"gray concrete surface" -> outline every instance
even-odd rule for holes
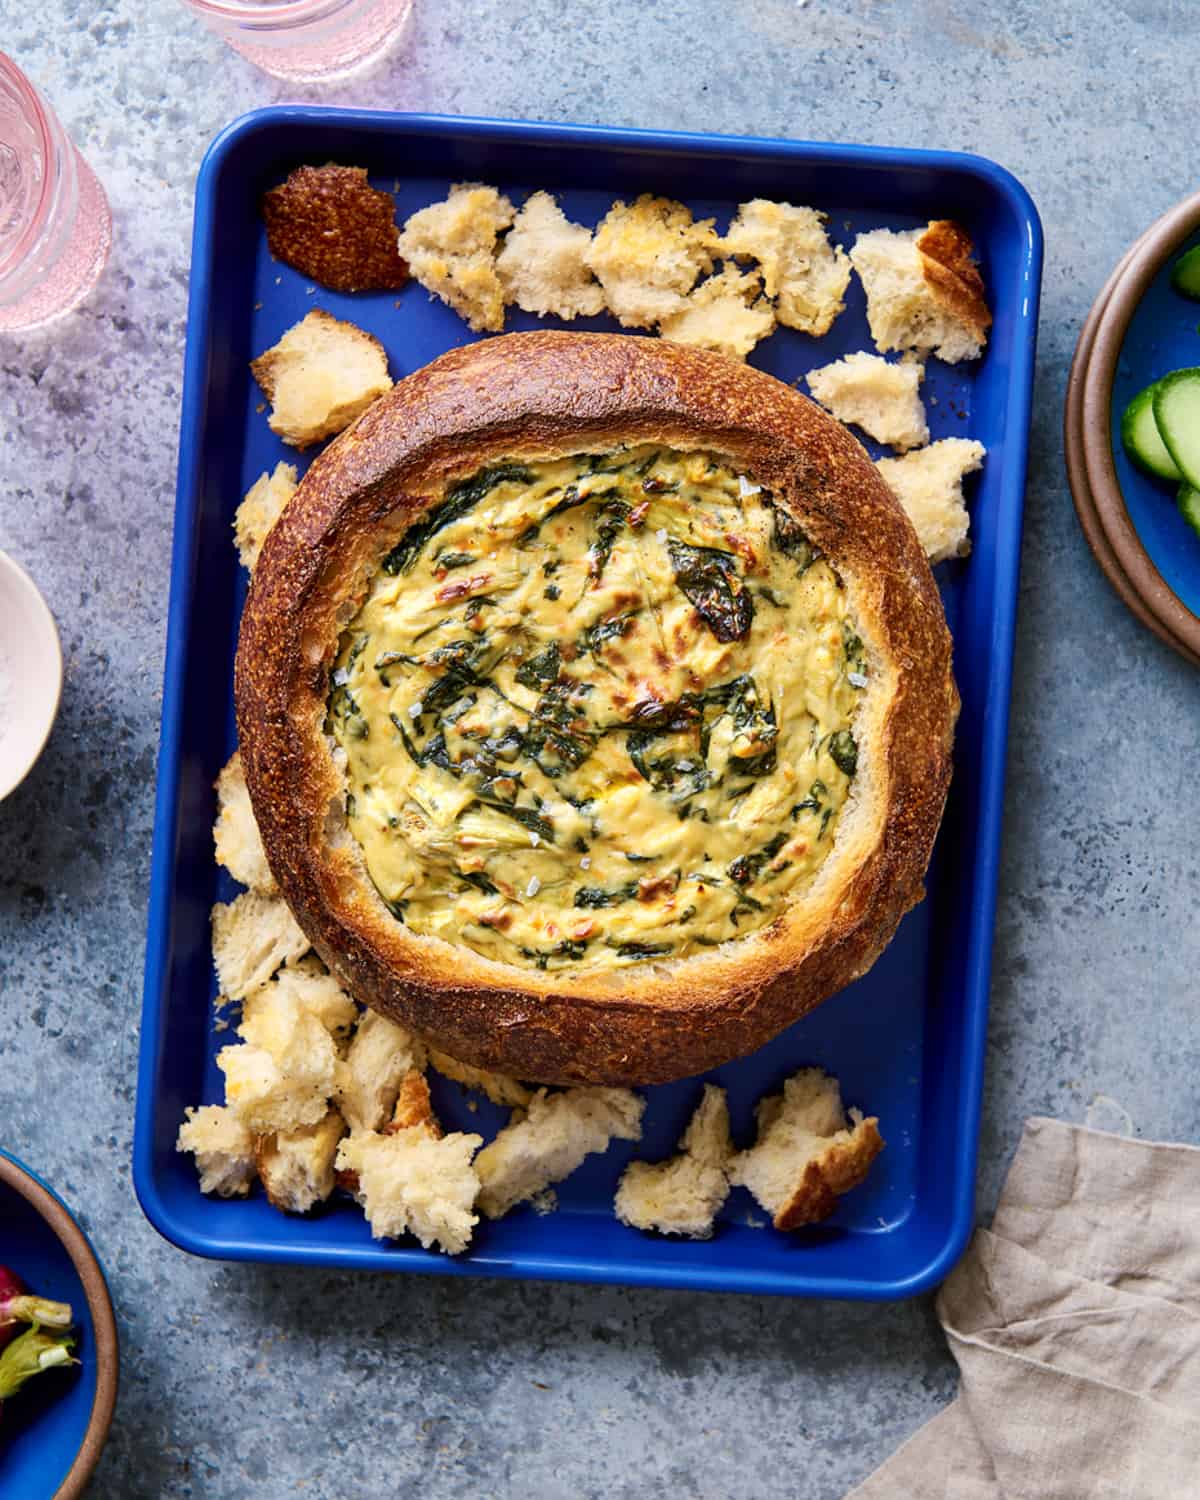
[[[112,1440],[90,1493],[98,1499],[425,1495],[840,1497],[951,1396],[955,1373],[928,1302],[877,1307],[280,1271],[193,1261],[162,1242],[139,1214],[130,1186],[129,1158],[193,181],[205,141],[238,112],[291,95],[241,62],[173,3],[0,0],[0,43],[42,84],[107,185],[118,226],[113,260],[98,292],[82,310],[40,337],[0,339],[0,545],[32,568],[58,612],[68,662],[63,710],[47,754],[25,787],[0,807],[0,1133],[78,1206],[112,1276],[124,1340],[125,1376]],[[1070,352],[1090,299],[1129,240],[1195,183],[1194,78],[1180,62],[1195,20],[1188,0],[1018,0],[1007,6],[968,0],[612,0],[603,7],[546,0],[421,0],[406,48],[371,78],[304,96],[343,103],[973,149],[997,158],[1024,179],[1044,214],[1047,249],[979,1202],[985,1219],[1026,1114],[1117,1119],[1114,1100],[1146,1137],[1200,1139],[1195,938],[1198,679],[1126,614],[1093,565],[1075,521],[1063,473],[1059,421]]]

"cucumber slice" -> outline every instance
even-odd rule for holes
[[[1155,424],[1170,456],[1181,475],[1192,487],[1200,488],[1200,368],[1187,368],[1165,375],[1153,388],[1152,407]]]
[[[1126,408],[1121,420],[1121,440],[1131,460],[1145,471],[1156,477],[1177,482],[1183,477],[1168,451],[1158,430],[1153,409],[1153,399],[1159,383],[1156,382],[1133,397]]]
[[[1171,284],[1178,291],[1184,295],[1194,299],[1200,299],[1200,244],[1185,252],[1174,264],[1171,275]]]
[[[1200,537],[1200,490],[1186,483],[1180,486],[1177,496],[1177,505],[1184,518],[1196,534]]]

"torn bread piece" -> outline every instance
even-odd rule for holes
[[[279,518],[298,485],[297,468],[281,460],[269,475],[265,471],[252,485],[235,512],[234,525],[235,542],[241,564],[249,571],[253,570],[266,537]]]
[[[282,965],[307,953],[311,946],[282,897],[248,889],[229,903],[218,903],[213,907],[211,917],[213,958],[221,993],[229,1000],[239,1000],[266,983]]]
[[[811,208],[756,198],[740,205],[738,214],[723,241],[723,252],[740,260],[756,260],[763,278],[766,295],[775,301],[778,321],[785,326],[817,336],[824,335],[844,308],[844,295],[852,273],[846,252],[831,243],[825,228],[826,216]]]
[[[586,261],[603,286],[607,307],[625,327],[650,328],[684,308],[684,299],[699,279],[709,274],[720,243],[711,219],[696,222],[684,204],[646,193],[630,205],[618,199],[596,230]]]
[[[302,1215],[330,1196],[335,1185],[334,1161],[339,1143],[345,1133],[345,1124],[337,1110],[331,1107],[315,1125],[258,1137],[255,1144],[255,1162],[268,1199],[275,1208]]]
[[[344,1059],[339,1059],[336,1066],[335,1099],[351,1130],[357,1132],[381,1130],[391,1116],[405,1075],[413,1071],[422,1072],[426,1061],[425,1046],[405,1029],[372,1010],[363,1014]]]
[[[498,332],[504,326],[504,290],[496,266],[497,239],[513,223],[515,215],[511,201],[492,187],[479,183],[455,183],[446,199],[418,211],[407,220],[398,242],[399,251],[408,263],[412,276],[427,290],[455,310],[475,332]]]
[[[256,1008],[276,990],[282,990],[293,997],[318,1020],[337,1042],[347,1040],[361,1013],[355,1001],[347,994],[314,954],[297,960],[291,960],[265,985],[247,995],[243,1004],[243,1021],[252,1021]]]
[[[433,1138],[439,1138],[444,1134],[434,1112],[427,1079],[422,1072],[413,1069],[404,1074],[401,1080],[391,1118],[376,1134],[385,1136],[416,1128]],[[347,1166],[336,1171],[337,1184],[358,1199],[361,1187],[356,1172]]]
[[[814,398],[840,422],[856,425],[877,441],[904,451],[929,443],[929,433],[924,406],[918,392],[925,373],[920,361],[908,360],[896,363],[866,352],[854,352],[833,363],[809,372],[805,378]]]
[[[333,1093],[337,1055],[332,1036],[295,996],[275,985],[261,991],[248,1015],[244,1014],[238,1031],[244,1042],[221,1049],[216,1060],[225,1077],[226,1101],[255,1134],[286,1133],[319,1123],[326,1115],[328,1098]]]
[[[334,290],[351,291],[398,288],[408,280],[408,270],[396,247],[395,203],[391,194],[371,187],[365,169],[331,163],[321,166],[304,165],[293,170],[285,181],[265,193],[261,206],[270,254],[308,278]]]
[[[413,1233],[426,1249],[436,1246],[452,1255],[466,1250],[479,1217],[472,1211],[480,1184],[471,1159],[483,1141],[479,1135],[458,1133],[438,1137],[420,1125],[385,1134],[369,1131],[353,1133],[341,1141],[336,1160],[337,1175],[352,1174],[357,1185],[356,1196],[365,1213],[375,1238],[397,1238],[406,1233]]]
[[[527,1110],[514,1112],[513,1119],[480,1154],[475,1164],[481,1184],[479,1206],[489,1218],[500,1218],[517,1204],[529,1200],[574,1171],[589,1154],[606,1150],[612,1139],[640,1140],[644,1099],[625,1088],[574,1088],[553,1095],[540,1088],[531,1099]]]
[[[371,334],[320,309],[313,309],[303,320],[287,330],[276,344],[251,362],[252,373],[273,406],[268,420],[272,431],[299,450],[347,428],[374,400],[392,388],[384,346]]]
[[[976,358],[982,352],[991,321],[983,281],[972,255],[972,243],[965,230],[950,220],[932,221],[926,228],[895,232],[879,229],[858,236],[849,256],[865,288],[870,332],[879,352],[913,349],[933,354],[949,364]]]
[[[216,860],[243,886],[269,894],[275,892],[275,883],[270,871],[247,789],[240,754],[236,751],[219,774],[216,784],[218,812],[213,831]]]
[[[971,548],[968,538],[970,520],[963,494],[963,478],[981,467],[987,450],[978,441],[961,438],[946,438],[900,457],[878,460],[876,466],[910,518],[931,564],[967,554]]]
[[[747,1187],[761,1206],[772,1214],[775,1229],[790,1230],[825,1219],[833,1212],[838,1198],[860,1184],[884,1145],[876,1118],[864,1119],[860,1111],[851,1109],[848,1120],[842,1106],[838,1081],[817,1068],[808,1068],[785,1080],[783,1093],[763,1098],[757,1107],[758,1137],[754,1147],[735,1156],[730,1164],[729,1181]]]
[[[762,279],[756,272],[741,272],[732,264],[727,264],[720,272],[703,281],[688,294],[681,309],[660,321],[661,336],[675,342],[693,345],[743,361],[758,342],[773,331],[776,319],[773,305],[762,297]]]
[[[661,1163],[631,1162],[621,1177],[615,1201],[617,1219],[635,1228],[702,1239],[712,1236],[715,1218],[729,1193],[727,1170],[733,1155],[725,1090],[707,1083],[700,1103],[679,1143],[679,1155]]]
[[[228,1107],[219,1105],[188,1107],[177,1137],[176,1150],[194,1155],[201,1192],[227,1198],[246,1195],[255,1177],[256,1170],[253,1136],[239,1116]]]
[[[592,243],[592,231],[567,219],[551,194],[542,191],[534,193],[520,209],[497,257],[496,268],[506,300],[540,316],[551,314],[565,320],[600,314],[604,309],[604,292],[585,262]]]
[[[464,1064],[444,1053],[430,1049],[429,1060],[438,1073],[472,1091],[481,1092],[495,1104],[507,1107],[526,1108],[534,1092],[513,1078]]]

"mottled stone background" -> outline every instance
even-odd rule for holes
[[[108,187],[118,228],[111,266],[89,304],[41,337],[0,338],[0,544],[33,570],[60,619],[68,667],[62,713],[45,757],[24,787],[0,806],[0,1133],[77,1206],[112,1277],[124,1341],[124,1381],[113,1437],[90,1493],[105,1500],[175,1497],[461,1495],[756,1497],[769,1493],[835,1500],[949,1398],[955,1373],[927,1300],[887,1308],[418,1278],[333,1275],[203,1263],[168,1247],[141,1217],[129,1181],[129,1160],[193,184],[205,142],[237,113],[290,95],[229,52],[172,1],[0,0],[0,43],[43,86]],[[1196,182],[1194,6],[1183,0],[614,0],[602,6],[551,0],[422,0],[404,49],[371,78],[305,96],[339,103],[969,149],[997,158],[1027,183],[1045,218],[1047,249],[979,1202],[985,1218],[1026,1114],[1133,1121],[1139,1134],[1188,1140],[1200,1134],[1196,1005],[1197,676],[1127,616],[1089,559],[1062,473],[1061,410],[1069,356],[1090,300],[1129,240]]]

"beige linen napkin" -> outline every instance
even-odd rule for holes
[[[1036,1117],[1028,1121],[990,1231],[980,1231],[938,1295],[938,1312],[962,1376],[958,1398],[850,1495],[846,1500],[1160,1500],[1200,1496],[1200,1148],[1148,1143]]]

